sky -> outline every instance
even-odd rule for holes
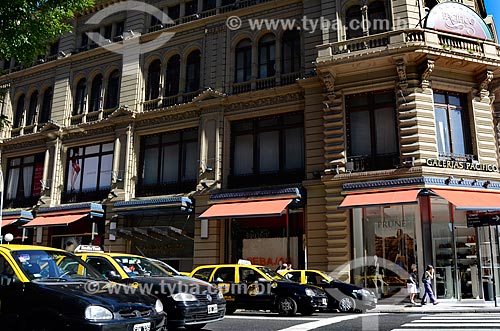
[[[485,0],[486,9],[488,14],[493,16],[494,18],[498,33],[500,26],[500,1],[498,0]]]

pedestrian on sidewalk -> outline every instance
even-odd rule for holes
[[[421,305],[425,305],[427,296],[429,296],[430,302],[434,305],[438,304],[440,302],[437,302],[432,289],[432,281],[434,277],[434,269],[432,265],[427,265],[426,269],[422,277],[422,281],[424,286],[425,291],[421,301]]]
[[[416,305],[415,298],[418,292],[419,285],[417,273],[417,268],[415,264],[412,264],[407,283],[407,287],[411,304]]]

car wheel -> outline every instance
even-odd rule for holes
[[[278,304],[278,311],[279,315],[284,316],[295,316],[297,311],[297,305],[294,299],[290,297],[283,297],[279,299]]]
[[[353,312],[355,309],[355,302],[353,298],[349,297],[344,297],[340,299],[338,305],[338,310],[343,313]]]
[[[197,324],[193,325],[187,325],[184,327],[188,330],[200,330],[207,324]]]

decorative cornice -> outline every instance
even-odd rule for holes
[[[396,60],[396,67],[399,79],[399,85],[401,89],[406,89],[408,86],[407,78],[406,65],[405,61],[401,58]]]
[[[16,151],[27,148],[31,148],[36,147],[45,146],[47,140],[43,139],[28,140],[22,141],[16,141],[21,138],[27,138],[24,136],[21,137],[12,138],[4,140],[3,145],[2,143],[2,148],[4,152]]]
[[[291,187],[287,188],[268,189],[256,190],[239,191],[231,192],[226,192],[211,194],[209,200],[213,202],[218,202],[226,200],[250,200],[254,199],[275,198],[282,196],[292,197],[297,198],[301,198],[301,190],[297,187]]]
[[[342,189],[346,191],[362,190],[371,189],[390,188],[394,188],[398,187],[405,186],[425,185],[425,181],[424,177],[412,177],[410,178],[394,179],[359,182],[351,183],[346,183],[342,185]]]
[[[82,203],[78,204],[72,204],[62,205],[54,207],[42,207],[38,210],[37,215],[39,216],[42,214],[62,214],[68,212],[89,212],[93,214],[93,216],[99,216],[95,214],[101,214],[101,217],[104,212],[103,206],[101,204],[93,203]]]
[[[319,78],[320,76],[320,80],[326,89],[327,90],[327,94],[332,94],[334,93],[335,81],[335,77],[331,72],[326,70],[321,70],[320,73]]]
[[[141,127],[148,126],[165,123],[197,118],[200,116],[201,111],[197,109],[195,110],[187,111],[178,113],[166,114],[162,116],[153,117],[149,118],[138,119],[136,123],[137,123],[137,127]]]
[[[73,127],[67,130],[72,130],[68,132],[69,131],[63,130],[66,131],[66,132],[63,139],[66,140],[76,139],[81,138],[92,136],[92,137],[104,134],[107,134],[114,133],[114,127],[112,126],[107,126],[93,129],[89,128],[90,129],[85,129],[80,126],[80,130],[76,131],[72,131],[76,128]]]
[[[122,210],[140,208],[144,208],[179,207],[183,206],[185,207],[192,206],[193,202],[189,198],[181,196],[173,196],[171,197],[156,198],[152,199],[138,200],[123,201],[117,202],[113,205],[113,211],[118,211]]]
[[[246,102],[236,103],[228,105],[226,109],[229,111],[233,111],[249,109],[262,107],[291,102],[301,100],[305,97],[302,92],[291,93],[287,94],[252,100]]]

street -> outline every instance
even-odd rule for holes
[[[360,330],[399,331],[414,331],[437,330],[441,331],[464,330],[471,331],[500,330],[500,314],[486,313],[456,313],[424,314],[405,314],[401,313],[391,314],[381,314],[377,313],[357,314],[319,313],[312,316],[304,317],[299,315],[295,317],[281,317],[276,314],[257,312],[239,312],[225,317],[224,321],[208,325],[202,330],[209,331],[248,330],[269,331],[288,331],[329,330],[356,331]]]

